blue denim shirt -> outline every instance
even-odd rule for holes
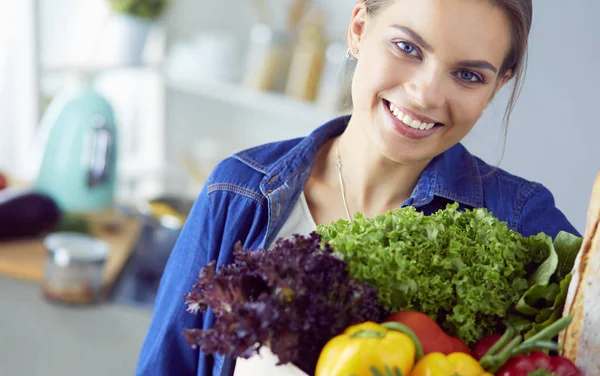
[[[215,168],[197,199],[168,262],[161,281],[152,321],[139,358],[136,375],[231,375],[235,361],[221,356],[209,356],[190,348],[186,343],[182,334],[183,328],[211,328],[215,319],[212,312],[195,315],[186,312],[183,295],[190,291],[201,268],[214,259],[218,266],[231,263],[234,244],[240,240],[247,249],[265,248],[271,243],[291,212],[310,175],[318,149],[329,139],[342,133],[348,124],[348,116],[333,120],[318,128],[309,137],[262,145],[239,153],[223,161]],[[413,193],[403,205],[412,205],[429,214],[443,208],[450,202],[458,202],[462,208],[486,207],[511,228],[527,236],[543,232],[553,237],[562,230],[579,235],[562,213],[556,208],[552,194],[542,185],[519,178],[499,169],[495,169],[469,153],[462,145],[458,144],[434,159],[423,172]]]

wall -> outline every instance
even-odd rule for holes
[[[36,83],[37,77],[34,73],[36,68],[36,40],[34,36],[35,4],[34,0],[28,0],[12,4],[0,14],[0,170],[14,177],[21,178],[21,172],[25,166],[24,160],[28,157],[28,149],[30,140],[37,122],[38,103],[36,93]]]

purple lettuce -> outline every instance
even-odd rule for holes
[[[321,241],[320,236],[314,233],[307,237],[296,235],[290,240],[278,240],[272,250],[247,251],[238,243],[234,252],[234,262],[216,271],[214,262],[203,268],[193,289],[185,298],[189,312],[196,313],[212,309],[217,318],[215,326],[210,330],[188,329],[183,331],[190,346],[211,354],[217,353],[233,357],[248,358],[266,344],[283,364],[291,362],[310,374],[314,371],[318,357],[324,345],[351,325],[367,321],[381,322],[385,313],[377,301],[377,290],[370,284],[349,278],[346,262],[334,256],[332,248]]]

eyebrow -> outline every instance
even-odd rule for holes
[[[498,71],[496,67],[490,63],[486,61],[462,61],[457,64],[462,67],[469,68],[487,69],[493,71],[491,72],[497,73]]]
[[[400,25],[392,25],[391,28],[399,30],[407,34],[427,51],[429,52],[433,52],[433,49],[422,37],[409,27]],[[478,61],[464,60],[466,61],[461,61],[457,64],[466,68],[473,68],[486,69],[490,70],[495,73],[499,72],[496,67],[490,63],[486,61]]]

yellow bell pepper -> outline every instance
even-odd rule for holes
[[[381,325],[373,322],[366,322],[346,328],[344,333],[330,340],[323,349],[317,363],[315,376],[370,376],[382,374],[403,375],[408,375],[414,364],[416,359],[420,359],[423,353],[419,341],[412,331],[403,325],[395,322],[385,323]]]
[[[454,353],[447,355],[437,353],[431,353],[422,358],[414,367],[410,373],[410,376],[452,376],[456,375],[465,376],[493,376],[492,374],[485,371],[479,363],[479,362],[469,355],[464,353]]]

